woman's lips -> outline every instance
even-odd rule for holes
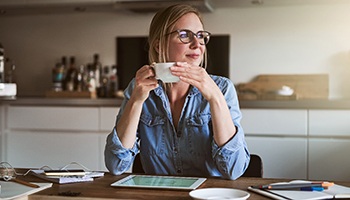
[[[187,54],[186,56],[192,59],[197,59],[201,56],[198,54]]]

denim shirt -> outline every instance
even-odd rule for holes
[[[218,177],[235,180],[242,175],[248,166],[250,157],[245,140],[243,130],[240,124],[241,116],[237,95],[232,82],[228,79],[223,77],[211,75],[211,77],[215,82],[223,93],[229,109],[232,119],[237,130],[236,134],[226,144],[221,147],[217,146],[213,138],[213,129],[209,103],[202,95],[197,88],[191,87],[185,101],[177,127],[177,132],[174,127],[168,98],[162,85],[150,92],[149,96],[144,103],[142,110],[136,135],[136,140],[133,148],[129,149],[123,147],[119,139],[115,128],[108,136],[105,151],[105,164],[109,171],[114,174],[120,174],[129,169],[133,162],[135,155],[140,152],[141,160],[145,173],[149,174],[168,175]],[[133,79],[124,92],[125,96],[117,118],[117,123],[123,113],[125,105],[129,99],[135,84]]]

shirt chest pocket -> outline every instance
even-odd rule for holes
[[[203,155],[211,153],[212,130],[211,119],[211,115],[209,114],[201,114],[187,119],[186,124],[186,128],[188,132],[188,145],[190,153],[199,156],[199,155]]]
[[[165,150],[165,142],[167,126],[165,117],[159,116],[154,116],[147,114],[142,114],[140,118],[139,128],[138,131],[138,135],[141,141],[141,146],[140,144],[141,151],[146,152],[150,154],[163,154]]]

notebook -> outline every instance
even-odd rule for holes
[[[252,187],[248,187],[248,190],[262,195],[268,197],[272,199],[282,200],[289,199],[308,200],[312,200],[335,199],[349,199],[350,197],[350,187],[347,187],[336,184],[333,184],[335,185],[329,187],[329,188],[322,191],[311,191],[289,190],[274,190],[270,189],[268,190],[264,189],[260,189]],[[293,183],[298,182],[307,182],[305,181],[300,181],[296,180],[298,181],[292,181]]]
[[[43,170],[31,170],[33,174],[34,175],[45,180],[56,183],[63,184],[67,183],[86,182],[92,181],[95,179],[93,178],[104,176],[104,173],[102,172],[89,172],[84,176],[49,176],[45,175],[45,171]]]

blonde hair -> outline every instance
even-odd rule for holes
[[[189,5],[185,4],[177,4],[161,10],[156,13],[151,22],[150,27],[148,39],[149,47],[149,60],[150,64],[156,62],[167,62],[168,57],[169,37],[168,33],[170,33],[175,25],[179,18],[189,13],[193,13],[197,15],[203,26],[203,21],[201,15],[197,9]],[[205,50],[200,66],[206,68],[207,55],[207,51]]]

